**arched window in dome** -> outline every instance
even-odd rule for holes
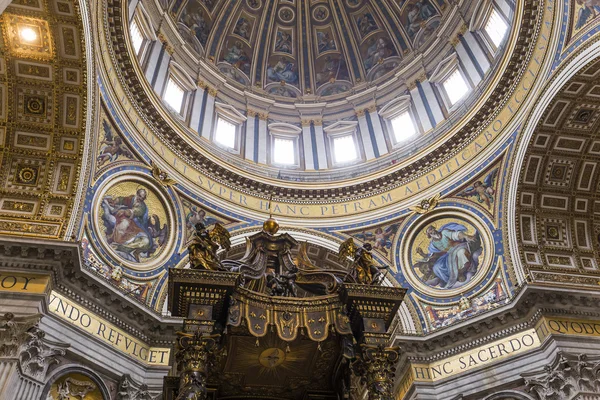
[[[494,47],[496,49],[498,49],[506,36],[508,29],[508,25],[504,18],[496,8],[493,6],[491,12],[484,27],[484,31],[488,39]]]
[[[387,131],[389,132],[389,138],[393,146],[400,146],[404,144],[416,135],[419,131],[412,108],[411,99],[409,95],[402,96],[399,96],[380,109],[379,113],[386,122]]]
[[[329,139],[329,143],[331,166],[336,167],[352,164],[361,159],[356,134],[358,122],[354,121],[339,121],[325,128],[324,131],[327,135]]]
[[[439,64],[429,80],[436,84],[437,88],[440,93],[447,110],[451,111],[464,99],[471,89],[470,83],[467,77],[461,68],[456,53],[453,53]]]
[[[221,103],[216,103],[215,106],[216,117],[212,136],[212,140],[219,146],[231,152],[239,154],[241,145],[241,128],[246,119],[244,115],[232,106]]]
[[[129,26],[129,31],[132,47],[135,55],[139,61],[140,65],[144,63],[150,46],[153,40],[156,40],[156,36],[154,32],[150,21],[142,4],[138,4],[130,21]]]
[[[182,114],[185,97],[185,90],[181,84],[177,80],[172,74],[168,78],[163,95],[163,99],[171,109],[180,114]]]
[[[479,3],[471,21],[470,30],[478,33],[483,43],[483,47],[486,47],[490,54],[494,56],[506,38],[510,28],[508,16],[511,10],[505,0],[500,0],[492,1],[488,0]]]
[[[193,81],[177,63],[171,62],[169,66],[169,70],[165,84],[162,91],[162,98],[165,104],[181,118],[185,120],[190,98],[190,94],[194,87],[195,86]]]
[[[133,46],[136,56],[139,54],[145,39],[143,37],[139,23],[136,19],[133,19],[130,24],[130,33]]]
[[[294,125],[283,123],[273,123],[268,125],[268,130],[271,137],[271,164],[278,166],[289,167],[295,168],[300,167],[299,138],[302,129]]]

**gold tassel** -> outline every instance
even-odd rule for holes
[[[260,346],[259,339],[257,338],[255,343],[255,347],[259,347]]]
[[[290,349],[289,344],[286,345],[286,350],[285,351],[286,353],[290,353],[291,350]]]

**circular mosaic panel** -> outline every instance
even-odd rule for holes
[[[491,265],[494,256],[491,235],[486,227],[478,219],[460,210],[437,212],[420,217],[407,232],[401,247],[403,258],[402,266],[403,272],[407,279],[418,291],[434,296],[450,296],[466,293],[486,275]]]
[[[164,196],[152,185],[139,177],[122,176],[117,179],[111,180],[111,184],[100,190],[95,200],[94,219],[97,234],[105,248],[120,261],[136,269],[149,269],[157,264],[168,254],[174,239],[174,233],[172,227],[173,218]]]

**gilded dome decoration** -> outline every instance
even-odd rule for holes
[[[282,98],[293,99],[306,95],[335,96],[349,91],[360,83],[374,81],[394,71],[412,51],[416,51],[433,40],[447,6],[444,1],[433,2],[429,0],[400,2],[340,1],[331,4],[320,2],[269,1],[263,6],[257,1],[246,1],[234,6],[223,1],[176,0],[169,5],[171,18],[178,23],[180,32],[191,40],[198,53],[214,60],[219,71],[232,83],[263,89],[266,94]]]

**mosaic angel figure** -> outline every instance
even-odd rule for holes
[[[495,199],[495,190],[494,188],[498,173],[498,169],[494,169],[484,178],[483,182],[479,180],[474,183],[470,186],[458,194],[458,196],[463,197],[470,198],[475,197],[479,203],[484,203],[488,209],[491,209],[493,203]]]

